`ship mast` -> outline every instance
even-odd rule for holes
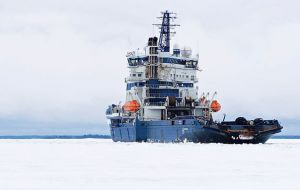
[[[176,26],[180,26],[176,24],[171,24],[171,20],[172,21],[177,18],[175,13],[168,12],[167,9],[165,12],[161,12],[162,16],[157,18],[162,19],[162,23],[160,24],[152,24],[159,27],[161,31],[160,32],[159,44],[159,48],[161,52],[170,52],[170,36],[171,34],[175,34],[175,31],[170,31]]]

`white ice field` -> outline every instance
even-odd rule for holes
[[[267,144],[251,145],[196,144],[191,143],[173,144],[125,143],[114,143],[110,140],[96,139],[83,139],[81,140],[0,140],[0,190],[107,190],[111,189],[122,190],[129,189],[148,190],[155,190],[159,189],[170,190],[178,189],[183,190],[209,190],[213,189],[220,190],[232,189],[245,190],[300,190],[300,140],[270,140]]]

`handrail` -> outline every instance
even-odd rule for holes
[[[166,103],[164,102],[147,102],[143,105],[148,106],[166,106]]]
[[[126,77],[125,80],[125,82],[130,81],[142,81],[146,79],[143,77]]]
[[[168,93],[146,93],[146,96],[149,97],[168,97],[166,96],[177,95],[174,93],[175,94]],[[175,96],[178,97],[180,96]]]
[[[158,88],[162,86],[164,86],[168,88],[174,88],[173,85],[161,84],[157,85],[159,84],[155,85],[146,84],[145,86],[149,88]]]

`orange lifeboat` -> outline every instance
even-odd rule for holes
[[[213,100],[210,107],[211,107],[211,108],[213,112],[217,112],[221,109],[221,105],[220,104],[217,100]]]
[[[140,105],[138,102],[139,101],[133,100],[131,101],[129,101],[124,104],[123,107],[124,110],[130,112],[136,112],[138,109],[139,111]]]

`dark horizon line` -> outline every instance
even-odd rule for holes
[[[86,139],[90,138],[97,139],[109,139],[112,137],[109,135],[104,135],[92,134],[89,134],[85,135],[2,135],[1,134],[0,139]],[[270,138],[272,139],[300,139],[300,135],[276,135],[272,137]]]
[[[1,134],[0,139],[85,139],[89,138],[100,139],[108,139],[112,137],[109,135],[102,135],[92,134],[88,134],[86,135],[2,135]]]

